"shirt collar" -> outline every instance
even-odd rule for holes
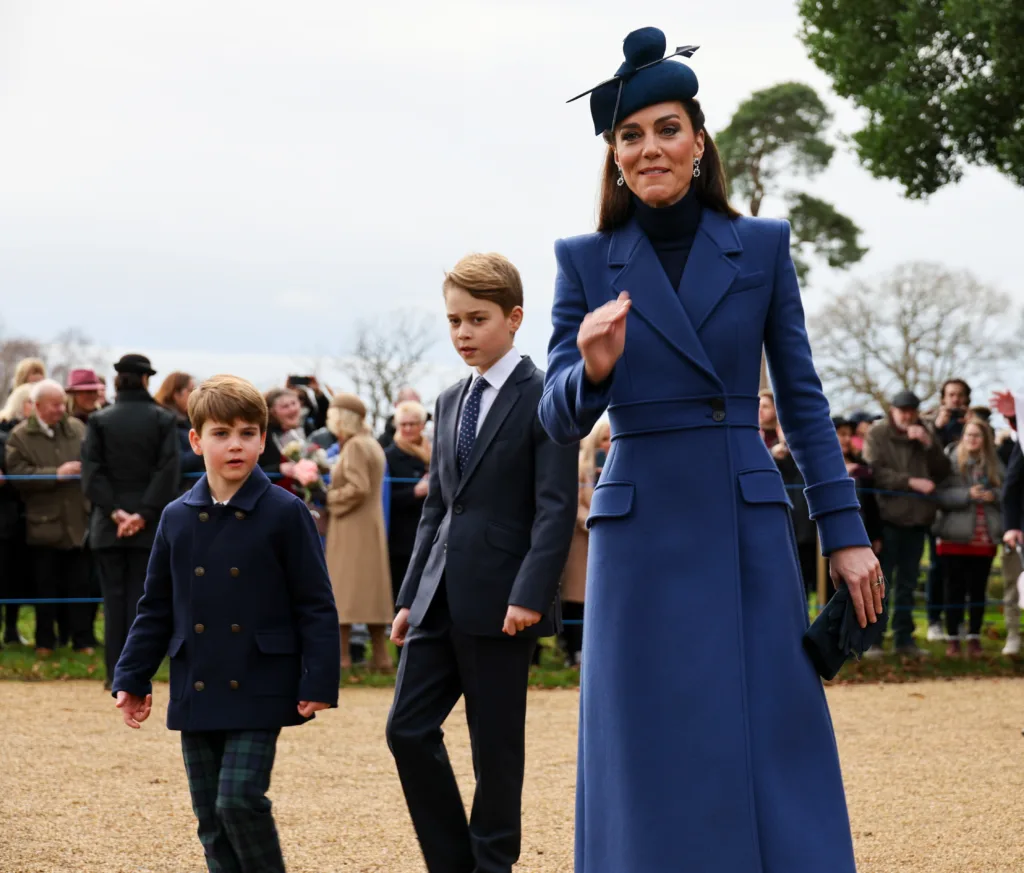
[[[514,371],[522,359],[522,355],[513,347],[482,376],[490,386],[498,392]]]
[[[226,504],[247,512],[251,512],[260,498],[271,486],[271,482],[260,467],[256,466],[244,484]],[[195,506],[210,506],[214,504],[205,473],[187,494],[183,501],[186,505]]]

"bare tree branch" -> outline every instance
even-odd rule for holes
[[[50,377],[62,383],[66,382],[70,370],[76,368],[89,368],[102,372],[109,364],[109,356],[104,349],[97,347],[85,333],[78,328],[72,327],[60,332],[48,346],[48,365]]]
[[[398,390],[413,381],[418,374],[424,358],[436,340],[433,320],[422,313],[396,312],[374,320],[359,322],[356,327],[356,340],[352,354],[338,359],[339,368],[352,380],[354,391],[367,403],[369,419],[375,430],[380,430],[391,413]]]
[[[982,283],[966,271],[952,271],[933,263],[911,263],[900,266],[874,285],[857,281],[808,321],[819,373],[831,398],[838,404],[850,406],[873,403],[885,408],[895,390],[913,390],[925,403],[938,397],[941,383],[952,376],[972,380],[998,380],[1003,367],[1013,360],[1018,343],[1019,320],[1012,318],[1010,297]]]

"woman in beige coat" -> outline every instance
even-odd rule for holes
[[[577,519],[569,554],[562,577],[561,594],[564,620],[562,642],[566,655],[566,666],[579,668],[582,639],[589,534],[586,523],[590,510],[591,497],[610,445],[610,426],[607,420],[602,419],[597,422],[589,436],[582,441],[579,459],[579,490]]]
[[[349,647],[352,624],[367,623],[371,637],[374,669],[390,670],[392,665],[385,629],[394,616],[387,543],[382,503],[382,486],[385,469],[385,455],[365,424],[366,409],[360,398],[350,394],[335,394],[328,410],[327,427],[339,440],[341,451],[331,474],[331,482],[327,493],[328,523],[326,539],[326,558],[341,625],[342,669],[351,667]]]

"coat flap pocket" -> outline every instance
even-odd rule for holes
[[[51,523],[60,520],[60,514],[47,513],[36,511],[26,511],[26,519],[27,523],[35,525]]]
[[[256,643],[260,651],[265,654],[297,654],[299,650],[298,641],[295,635],[289,632],[273,631],[262,631],[256,633]]]
[[[727,292],[729,294],[752,289],[753,288],[765,286],[767,283],[765,272],[757,271],[752,273],[738,275],[730,285]]]
[[[167,655],[172,658],[176,657],[179,653],[184,643],[184,638],[180,637],[172,637],[169,641]]]
[[[488,544],[508,552],[518,557],[524,557],[529,550],[531,542],[531,536],[529,531],[518,531],[495,523],[491,523],[487,525],[485,537]]]
[[[787,494],[781,474],[776,470],[750,470],[738,473],[738,480],[741,494],[745,502],[750,504],[781,503],[792,506],[792,502]]]
[[[635,487],[632,482],[601,482],[594,490],[591,501],[591,509],[586,523],[588,530],[597,518],[612,518],[628,516],[631,512],[633,504]]]

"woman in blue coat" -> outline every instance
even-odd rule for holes
[[[880,614],[884,589],[809,350],[786,222],[741,217],[729,207],[721,165],[695,96],[698,84],[690,67],[666,57],[662,32],[650,27],[627,36],[623,66],[590,96],[595,130],[609,141],[598,232],[556,243],[558,269],[547,377],[539,415],[551,437],[565,443],[584,437],[607,407],[613,444],[592,499],[577,782],[576,872],[594,873],[854,873],[852,843],[835,741],[822,685],[800,642],[808,620],[784,485],[758,430],[758,393],[762,345],[766,350],[783,431],[807,485],[806,497],[835,577],[848,585],[862,626]]]

